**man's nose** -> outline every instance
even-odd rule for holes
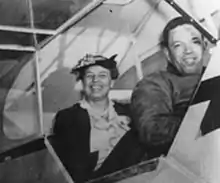
[[[186,45],[184,51],[186,53],[191,53],[193,49],[191,45]]]

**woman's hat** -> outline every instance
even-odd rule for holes
[[[115,54],[109,58],[99,55],[86,54],[83,58],[79,60],[76,66],[72,68],[71,73],[75,74],[77,76],[77,80],[79,80],[83,78],[85,71],[85,69],[91,66],[98,65],[103,67],[109,70],[110,70],[111,75],[112,79],[117,79],[118,75],[119,75],[117,67],[117,63],[115,60],[115,56],[116,58],[117,54]]]

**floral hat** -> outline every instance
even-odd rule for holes
[[[112,79],[117,79],[118,75],[119,75],[117,67],[117,63],[115,60],[115,56],[116,58],[117,54],[114,55],[109,58],[99,55],[86,54],[84,57],[79,60],[76,66],[72,68],[71,73],[75,74],[77,76],[77,80],[81,80],[83,77],[86,69],[91,66],[98,65],[103,67],[109,70],[110,70]]]

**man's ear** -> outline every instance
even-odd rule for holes
[[[203,40],[203,49],[206,50],[208,46],[208,44],[207,40]]]
[[[163,51],[165,55],[167,60],[170,61],[171,59],[170,58],[170,54],[168,49],[167,48],[163,48]]]

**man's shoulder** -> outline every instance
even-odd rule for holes
[[[155,72],[148,75],[144,76],[144,78],[138,82],[137,86],[142,85],[153,85],[151,84],[155,85],[156,83],[158,84],[167,83],[170,79],[171,78],[173,77],[172,74],[166,71],[157,71],[159,72]]]
[[[153,78],[164,80],[166,79],[174,76],[174,74],[165,70],[160,70],[162,71],[158,71],[145,76],[144,78],[148,79]]]
[[[175,79],[172,78],[172,74],[166,71],[160,71],[148,75],[143,78],[143,79],[139,81],[133,90],[132,95],[132,99],[136,98],[136,97],[140,99],[140,100],[151,97],[158,97],[158,95],[163,95],[165,92],[168,96],[170,94],[175,84]]]

